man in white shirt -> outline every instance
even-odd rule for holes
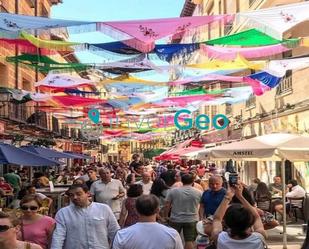
[[[136,209],[139,215],[139,222],[127,228],[118,231],[115,237],[113,244],[112,249],[178,249],[183,249],[182,242],[180,236],[177,231],[172,228],[163,225],[156,222],[156,218],[159,212],[159,199],[155,195],[149,194],[151,195],[143,195],[139,197],[136,201]]]
[[[114,215],[109,206],[100,203],[90,202],[89,199],[90,194],[87,185],[83,184],[77,184],[71,186],[68,191],[71,202],[69,206],[63,208],[58,211],[55,218],[56,222],[56,228],[53,234],[51,249],[109,249],[110,247],[109,241],[112,241],[117,231],[120,228]]]
[[[298,184],[296,180],[290,180],[287,186],[290,190],[291,191],[286,193],[286,198],[304,198],[306,194],[306,191],[299,185]],[[302,205],[303,200],[292,200],[286,204],[287,213],[289,213],[291,206],[291,205],[301,207]],[[276,211],[280,213],[281,214],[283,214],[283,206],[284,205],[280,204],[274,207]]]
[[[99,170],[99,174],[101,178],[101,180],[94,182],[91,186],[91,187],[90,191],[96,202],[107,204],[112,210],[117,219],[119,219],[119,217],[121,209],[121,199],[125,194],[125,190],[120,180],[116,179],[112,179],[110,169],[106,168],[104,168]]]
[[[135,183],[138,184],[142,185],[143,189],[143,194],[146,195],[150,194],[150,192],[153,182],[151,180],[151,174],[148,172],[144,172],[142,175],[142,180]]]

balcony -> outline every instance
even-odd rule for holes
[[[276,95],[277,97],[281,97],[292,93],[293,92],[292,83],[292,75],[287,77],[286,77],[282,79],[280,84],[279,85],[276,90]]]
[[[47,116],[45,112],[35,110],[35,106],[30,106],[25,103],[21,104],[19,104],[8,102],[1,102],[0,100],[0,118],[7,119],[18,123],[30,125],[42,129],[47,130],[48,128]]]

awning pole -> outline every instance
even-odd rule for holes
[[[283,209],[283,249],[287,249],[287,242],[286,223],[287,219],[286,208],[286,197],[285,199],[286,193],[286,183],[285,164],[285,159],[282,159],[281,164],[281,168],[282,186],[282,191]]]

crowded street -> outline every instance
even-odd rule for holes
[[[309,105],[306,89],[309,84],[309,2],[300,0],[159,0],[153,1],[133,0],[113,1],[91,0],[1,0],[0,9],[0,249],[280,249],[309,249]]]

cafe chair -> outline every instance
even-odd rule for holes
[[[292,197],[288,197],[287,199],[288,201],[291,205],[289,212],[289,216],[291,217],[294,216],[295,218],[296,223],[298,219],[297,215],[297,211],[299,210],[301,215],[301,219],[304,220],[304,202],[305,198],[303,197],[298,198]]]
[[[39,210],[39,212],[40,214],[48,216],[49,215],[50,205],[49,201],[46,197],[46,199],[42,200],[42,205]]]

